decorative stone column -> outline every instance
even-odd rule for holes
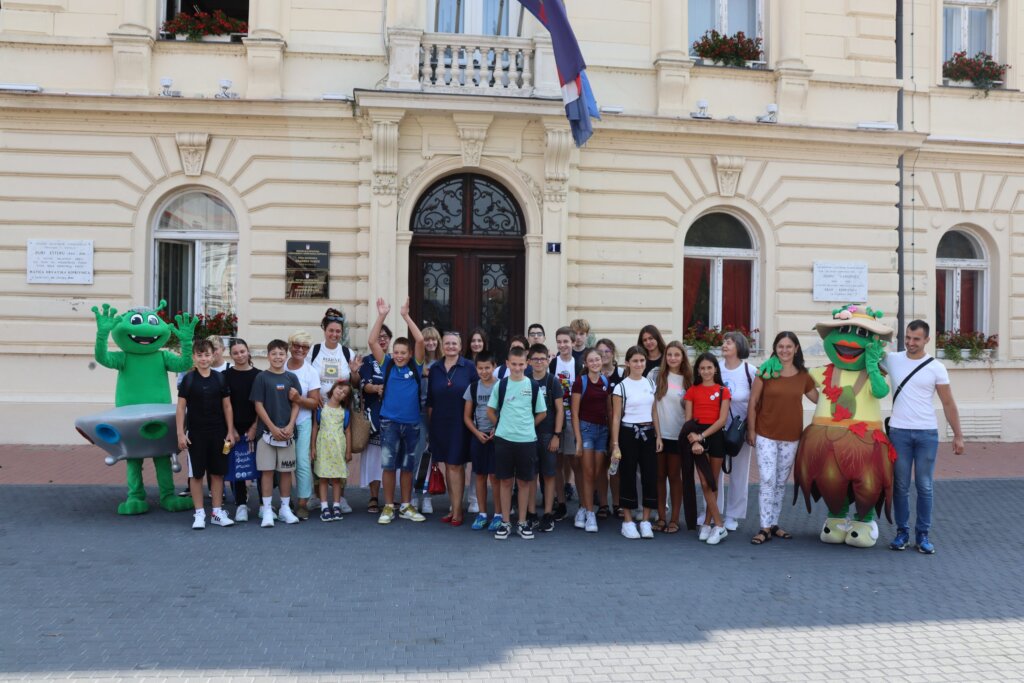
[[[108,34],[112,44],[112,54],[114,65],[114,80],[111,91],[116,95],[150,95],[150,90],[152,51],[154,40],[151,24],[156,19],[149,16],[149,3],[144,0],[122,0],[122,21],[116,32]]]
[[[776,102],[779,107],[778,117],[780,122],[789,123],[802,123],[806,121],[806,102],[812,70],[803,62],[803,44],[802,17],[804,9],[802,0],[782,0],[778,4],[779,8],[778,27],[778,55],[775,61],[776,89]]]
[[[250,29],[248,37],[242,39],[246,49],[247,67],[247,86],[246,97],[252,99],[278,99],[282,97],[283,53],[286,45],[282,32],[282,0],[253,0],[250,4]]]
[[[684,103],[686,91],[690,77],[690,70],[694,62],[690,59],[686,42],[688,34],[688,18],[684,3],[679,0],[660,0],[658,7],[660,11],[660,49],[654,61],[657,75],[657,115],[662,116],[684,116],[687,110]]]
[[[378,297],[384,297],[393,307],[389,324],[395,329],[398,311],[404,300],[405,292],[396,292],[397,270],[399,261],[397,251],[401,248],[407,249],[408,245],[399,245],[397,228],[398,208],[397,198],[398,186],[397,182],[399,126],[405,110],[380,109],[369,112],[368,126],[371,145],[370,169],[372,173],[370,207],[370,239],[369,302],[375,302]],[[373,303],[367,311],[368,323],[377,315]],[[408,263],[407,251],[403,262]],[[403,301],[397,301],[398,296],[403,297]]]
[[[545,133],[545,166],[543,194],[544,198],[542,228],[543,242],[557,242],[563,244],[562,253],[557,255],[542,254],[543,266],[537,276],[529,275],[531,281],[538,282],[534,290],[544,293],[538,308],[541,320],[566,320],[568,307],[569,212],[568,201],[568,185],[573,147],[571,132],[565,119],[551,117],[544,119]]]

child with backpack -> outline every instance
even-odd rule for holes
[[[473,472],[475,476],[477,500],[481,509],[470,528],[477,530],[488,528],[492,531],[496,531],[502,522],[501,490],[495,477],[494,460],[494,424],[490,419],[487,408],[488,402],[493,389],[498,380],[494,376],[494,361],[490,352],[484,351],[477,354],[476,363],[477,380],[472,381],[464,394],[464,422],[471,435],[470,452]],[[494,500],[494,514],[489,526],[486,511],[487,491],[488,481],[492,486]]]
[[[595,347],[584,350],[582,358],[586,371],[576,378],[572,387],[571,400],[572,427],[577,445],[577,458],[581,463],[582,477],[578,487],[580,505],[575,518],[575,527],[593,533],[598,531],[594,494],[598,468],[603,467],[608,441],[608,406],[611,394],[609,379],[602,373],[603,358]],[[600,493],[606,505],[607,490]]]
[[[352,459],[349,401],[351,394],[351,388],[346,380],[339,380],[329,389],[325,405],[319,410],[313,420],[311,454],[314,474],[319,478],[318,489],[321,510],[320,519],[324,522],[343,520],[342,496],[343,486],[348,477],[348,464]],[[334,502],[333,511],[329,505],[327,494],[328,482],[331,486]]]
[[[537,442],[536,425],[544,420],[546,405],[537,385],[532,379],[523,375],[527,365],[525,349],[515,348],[510,350],[508,358],[509,376],[499,382],[497,390],[492,392],[488,402],[488,416],[495,425],[495,474],[500,486],[503,521],[495,532],[495,539],[506,540],[511,532],[511,501],[513,478],[519,483],[518,506],[520,518],[516,528],[518,535],[525,540],[532,540],[534,536],[532,528],[526,521],[530,485],[536,474],[535,462]]]
[[[547,370],[550,357],[547,347],[543,344],[533,344],[529,349],[530,376],[538,386],[545,401],[546,413],[544,419],[536,425],[538,471],[543,480],[543,515],[537,522],[540,531],[549,532],[554,531],[554,500],[558,459],[558,442],[556,438],[561,436],[564,426],[564,414],[561,409],[562,403],[562,388],[559,380]],[[531,482],[527,515],[529,520],[537,520],[536,507],[536,490],[538,482],[536,476]]]

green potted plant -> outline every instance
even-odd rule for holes
[[[986,98],[989,92],[994,86],[1002,83],[1006,70],[1010,67],[1006,64],[1000,64],[995,61],[992,56],[984,52],[979,52],[973,57],[967,57],[965,50],[954,54],[951,59],[947,60],[943,63],[942,72],[943,77],[946,81],[960,83],[970,82],[975,88],[982,89]]]
[[[709,30],[698,40],[692,44],[693,51],[700,57],[703,62],[718,65],[736,67],[746,67],[752,62],[761,62],[763,55],[761,38],[749,38],[742,30],[731,36],[720,33],[716,30]]]
[[[939,333],[937,341],[937,347],[945,358],[957,364],[966,360],[979,360],[991,358],[992,353],[998,346],[998,335],[985,336],[982,332],[965,332],[956,330]]]
[[[161,30],[165,33],[175,35],[178,40],[200,41],[204,40],[217,39],[221,42],[230,42],[232,34],[247,34],[247,22],[229,17],[221,10],[216,10],[211,14],[195,8],[195,13],[180,12],[172,19],[164,22]]]
[[[211,316],[200,314],[196,316],[199,322],[196,326],[194,335],[196,339],[200,339],[215,336],[221,337],[226,349],[229,345],[228,339],[237,335],[237,314],[221,312]],[[169,324],[174,325],[174,316],[162,309],[159,314],[162,319]],[[167,346],[175,349],[178,345],[177,335],[172,335]]]
[[[695,356],[708,351],[720,356],[721,346],[724,340],[723,331],[716,326],[707,326],[701,323],[698,323],[687,328],[683,337],[683,343]]]

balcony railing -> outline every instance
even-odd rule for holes
[[[534,66],[534,42],[529,39],[461,34],[427,33],[422,36],[420,53],[419,80],[423,91],[529,97],[533,94],[535,81]]]

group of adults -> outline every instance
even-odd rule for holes
[[[749,362],[750,340],[739,332],[727,333],[708,380],[724,388],[723,418],[680,440],[687,415],[683,409],[688,390],[703,383],[701,368],[692,366],[685,347],[678,340],[666,343],[657,327],[649,324],[640,329],[634,349],[643,354],[642,373],[654,387],[660,448],[651,467],[639,466],[643,496],[637,502],[633,480],[629,504],[656,518],[655,529],[675,534],[683,523],[706,540],[717,527],[734,532],[747,514],[751,453],[756,452],[759,474],[759,526],[752,543],[792,537],[779,523],[786,485],[792,471],[803,426],[804,398],[817,403],[818,390],[807,370],[798,335],[787,331],[776,334],[769,353],[781,363],[781,373],[771,379],[761,378]],[[963,453],[964,443],[946,369],[939,362],[904,383],[910,373],[928,359],[929,326],[923,321],[912,321],[905,331],[906,351],[886,354],[886,365],[894,388],[901,386],[902,396],[892,409],[891,439],[897,453],[894,490],[897,535],[890,547],[901,550],[908,545],[910,472],[916,472],[917,514],[915,533],[919,551],[934,552],[929,535],[938,433],[931,397],[937,392],[954,435],[953,452]],[[316,344],[306,331],[291,334],[286,369],[296,375],[303,389],[296,426],[296,513],[306,518],[314,484],[309,455],[312,414],[335,381],[349,381],[361,399],[359,406],[373,425],[369,442],[360,457],[360,486],[370,490],[367,512],[380,513],[381,447],[378,434],[380,402],[386,382],[372,353],[362,357],[343,344],[345,318],[340,310],[329,308],[319,324],[324,337]],[[416,449],[417,466],[416,489],[422,492],[431,461],[443,465],[451,507],[444,521],[462,520],[464,494],[470,493],[468,512],[479,512],[474,489],[465,485],[470,438],[464,419],[465,391],[477,377],[474,357],[490,350],[485,330],[472,330],[464,347],[462,334],[428,327],[422,330],[425,359],[422,366],[420,436]],[[579,419],[573,420],[571,390],[576,378],[589,372],[587,356],[594,351],[593,371],[606,379],[610,413],[614,388],[631,374],[629,368],[618,365],[616,345],[608,338],[594,340],[585,321],[573,321],[571,370],[558,364],[558,347],[549,349],[552,370],[558,369],[567,410],[553,505],[555,520],[565,519],[568,484],[574,478],[581,511],[628,519],[631,511],[622,509],[623,472],[609,475],[610,458],[618,445],[609,441],[589,447],[587,477],[583,477],[583,445],[568,437],[579,433]],[[254,370],[246,342],[234,338],[230,346],[232,395],[238,434],[252,432],[256,416],[244,401]],[[736,419],[747,419],[746,442],[731,457],[731,471],[723,472],[721,437]],[[545,343],[544,326],[534,323],[526,335],[514,336],[509,344],[529,350]],[[372,342],[387,354],[394,334],[385,324]],[[245,482],[238,482],[235,490],[241,516],[247,514]],[[425,515],[434,512],[429,494],[414,502]],[[704,495],[704,512],[698,515],[697,478]],[[343,496],[342,510],[352,511]]]

